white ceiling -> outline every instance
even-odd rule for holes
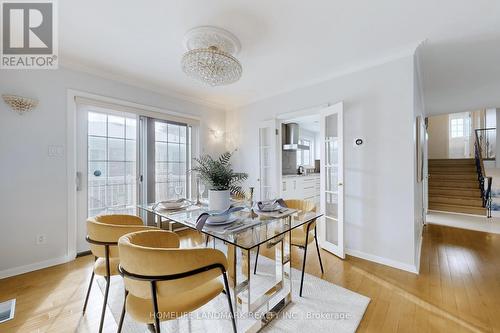
[[[500,107],[500,37],[487,36],[470,40],[460,40],[441,43],[430,43],[422,48],[422,57],[423,87],[425,99],[425,106],[427,113],[431,115],[469,111],[486,108],[495,108]]]
[[[193,0],[174,1],[170,0],[73,0],[59,2],[60,57],[63,65],[89,68],[117,76],[124,80],[161,90],[190,96],[229,108],[250,103],[282,92],[324,80],[347,70],[382,61],[408,51],[420,42],[427,39],[430,45],[439,45],[454,41],[474,40],[478,36],[488,35],[500,36],[500,1],[488,0],[406,0],[351,1],[339,0],[306,1],[274,0],[213,0],[209,1]],[[231,31],[241,40],[242,49],[238,56],[243,65],[243,77],[238,83],[229,86],[212,88],[187,78],[180,69],[180,60],[183,53],[182,41],[186,31],[199,25],[215,25]]]

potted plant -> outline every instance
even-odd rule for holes
[[[243,189],[242,191],[241,183],[248,178],[248,174],[235,172],[232,168],[230,161],[232,154],[231,152],[224,152],[219,158],[214,159],[209,155],[205,155],[199,158],[194,158],[196,165],[190,170],[198,173],[200,178],[209,188],[209,210],[225,210],[230,207],[230,195],[240,196],[240,197],[245,195]]]

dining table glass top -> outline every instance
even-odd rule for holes
[[[322,214],[311,211],[306,212],[294,209],[284,208],[275,212],[260,212],[259,209],[251,212],[246,208],[233,214],[235,221],[224,225],[211,225],[205,224],[201,232],[205,234],[236,246],[240,248],[249,250],[257,246],[275,239],[278,241],[282,235],[296,228],[307,228],[307,224],[319,218]],[[154,208],[155,204],[147,204],[143,205],[138,205],[138,208],[153,214],[171,223],[178,223],[190,228],[195,229],[196,221],[199,215],[208,210],[208,207],[201,205],[192,205],[182,210],[174,211],[164,209],[160,207]]]

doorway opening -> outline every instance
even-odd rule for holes
[[[428,136],[428,203],[429,213],[426,221],[430,223],[449,224],[454,220],[459,221],[464,218],[454,218],[452,214],[463,214],[474,215],[484,218],[485,224],[488,217],[497,215],[495,207],[495,188],[500,179],[500,170],[497,166],[497,143],[496,126],[499,109],[491,108],[479,110],[441,115],[429,117],[427,130]]]

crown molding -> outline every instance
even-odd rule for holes
[[[128,75],[116,74],[91,66],[85,65],[76,60],[69,59],[67,56],[64,56],[64,61],[62,56],[59,62],[59,66],[66,69],[84,73],[99,77],[105,79],[118,82],[124,84],[143,89],[148,91],[157,93],[164,96],[198,105],[216,109],[223,111],[227,111],[232,105],[223,104],[214,102],[198,97],[181,93],[170,88]]]
[[[242,108],[273,97],[316,85],[341,77],[363,71],[385,64],[407,57],[414,56],[417,49],[424,41],[419,41],[401,48],[389,55],[373,59],[359,64],[347,66],[344,69],[332,72],[320,78],[313,79],[287,89],[279,90],[264,96],[255,99],[243,104],[237,105],[236,108]]]

